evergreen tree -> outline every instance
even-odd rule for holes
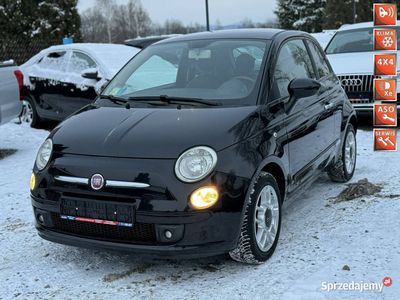
[[[353,0],[328,0],[326,5],[326,9],[324,13],[323,22],[323,29],[335,29],[339,28],[342,24],[353,24]],[[373,3],[390,3],[397,4],[398,9],[397,12],[397,19],[400,19],[400,0],[391,1],[383,0],[359,0],[356,4],[356,23],[373,21]]]
[[[80,16],[77,9],[77,0],[32,0],[28,1],[0,0],[0,33],[3,38],[18,39],[22,38],[57,39],[61,39],[65,37],[72,37],[76,42],[81,41],[80,24],[81,26]]]
[[[278,0],[277,3],[278,8],[275,12],[278,18],[280,28],[287,29],[291,29],[300,30],[308,32],[320,32],[322,28],[323,13],[325,8],[326,0]]]

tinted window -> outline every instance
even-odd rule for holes
[[[331,72],[327,63],[324,55],[314,42],[307,41],[308,44],[310,49],[311,55],[313,56],[317,69],[317,71],[319,75],[319,77],[323,77],[330,74]]]
[[[39,61],[38,64],[41,68],[46,69],[57,71],[66,71],[67,62],[66,55],[67,51],[61,51],[57,52],[52,52],[50,53]]]
[[[274,95],[273,99],[289,95],[288,90],[288,86],[290,82],[294,79],[299,78],[309,78],[316,79],[313,67],[308,53],[302,40],[293,40],[284,44],[279,53],[277,62],[274,73],[274,81],[280,95]]]
[[[71,57],[68,70],[71,72],[77,73],[81,73],[81,71],[91,68],[96,68],[96,63],[87,55],[83,53],[74,51]]]

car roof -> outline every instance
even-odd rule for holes
[[[175,42],[191,40],[211,39],[236,38],[264,39],[268,40],[273,38],[277,34],[284,31],[280,29],[273,29],[255,28],[253,29],[235,29],[229,30],[207,31],[203,32],[184,35],[176,37],[172,37],[158,42],[156,44]]]
[[[363,23],[349,24],[345,24],[341,26],[338,30],[339,31],[351,30],[356,29],[366,28],[370,28],[374,27],[374,26],[373,22],[361,22]],[[400,26],[400,21],[397,21],[397,26]],[[390,26],[388,26],[388,29],[390,29]],[[387,27],[385,26],[379,26],[382,27]]]

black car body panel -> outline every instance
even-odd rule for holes
[[[344,136],[349,123],[356,127],[355,113],[328,62],[329,72],[325,76],[316,75],[316,81],[322,86],[315,95],[295,101],[288,96],[274,99],[273,81],[277,57],[285,43],[293,40],[303,42],[308,52],[307,42],[317,43],[309,34],[293,31],[269,30],[240,30],[223,32],[198,34],[166,39],[145,50],[164,44],[191,40],[234,38],[265,39],[271,42],[260,77],[260,86],[253,105],[192,106],[181,104],[161,106],[133,102],[126,108],[124,103],[110,103],[106,105],[104,101],[97,101],[74,114],[54,129],[50,135],[54,145],[51,160],[42,172],[35,165],[36,187],[30,192],[36,218],[36,227],[41,237],[55,242],[84,247],[136,253],[160,257],[197,257],[229,252],[236,247],[246,208],[258,174],[262,171],[271,173],[276,179],[283,200],[291,197],[310,184],[328,167],[337,162],[341,154]],[[83,225],[76,221],[60,220],[62,198],[78,202],[83,200],[125,203],[134,206],[134,228],[120,230],[113,226],[98,224]],[[218,154],[218,163],[208,176],[194,183],[184,183],[175,175],[174,168],[178,158],[186,149],[203,145],[213,148]],[[218,189],[219,195],[218,201],[212,206],[203,210],[197,209],[190,204],[190,195],[199,188],[212,185]],[[95,174],[101,174],[106,181],[134,182],[149,185],[145,188],[129,188],[106,186],[97,191],[90,187],[89,180]],[[64,182],[56,179],[61,177],[79,178],[82,182]],[[173,232],[174,240],[166,240],[162,233],[166,230]],[[312,67],[316,73],[318,65],[315,57],[311,56]],[[38,220],[38,214],[45,216],[43,221]]]
[[[218,151],[240,141],[248,136],[238,136],[232,128],[240,121],[245,122],[251,118],[257,117],[256,106],[242,107],[218,108],[212,109],[208,108],[184,109],[169,108],[165,109],[155,108],[136,108],[126,109],[118,107],[100,107],[91,105],[80,111],[57,127],[53,139],[55,151],[74,154],[139,158],[167,158],[176,159],[180,153],[194,145],[213,145],[214,150]],[[202,127],[197,126],[201,122],[205,122]],[[97,119],[106,121],[92,122]],[[75,134],[70,136],[71,129]],[[161,147],[168,143],[169,147]],[[254,134],[252,131],[247,134]],[[214,129],[218,127],[218,132]]]

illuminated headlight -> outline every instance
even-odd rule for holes
[[[36,165],[38,169],[40,171],[44,169],[49,161],[52,153],[53,148],[53,144],[51,139],[47,139],[42,145],[39,150],[36,159]]]
[[[217,162],[217,156],[216,152],[212,149],[208,147],[202,146],[198,146],[190,149],[183,153],[178,159],[175,165],[175,173],[177,177],[181,180],[185,182],[195,182],[200,180],[204,178],[212,172]]]

